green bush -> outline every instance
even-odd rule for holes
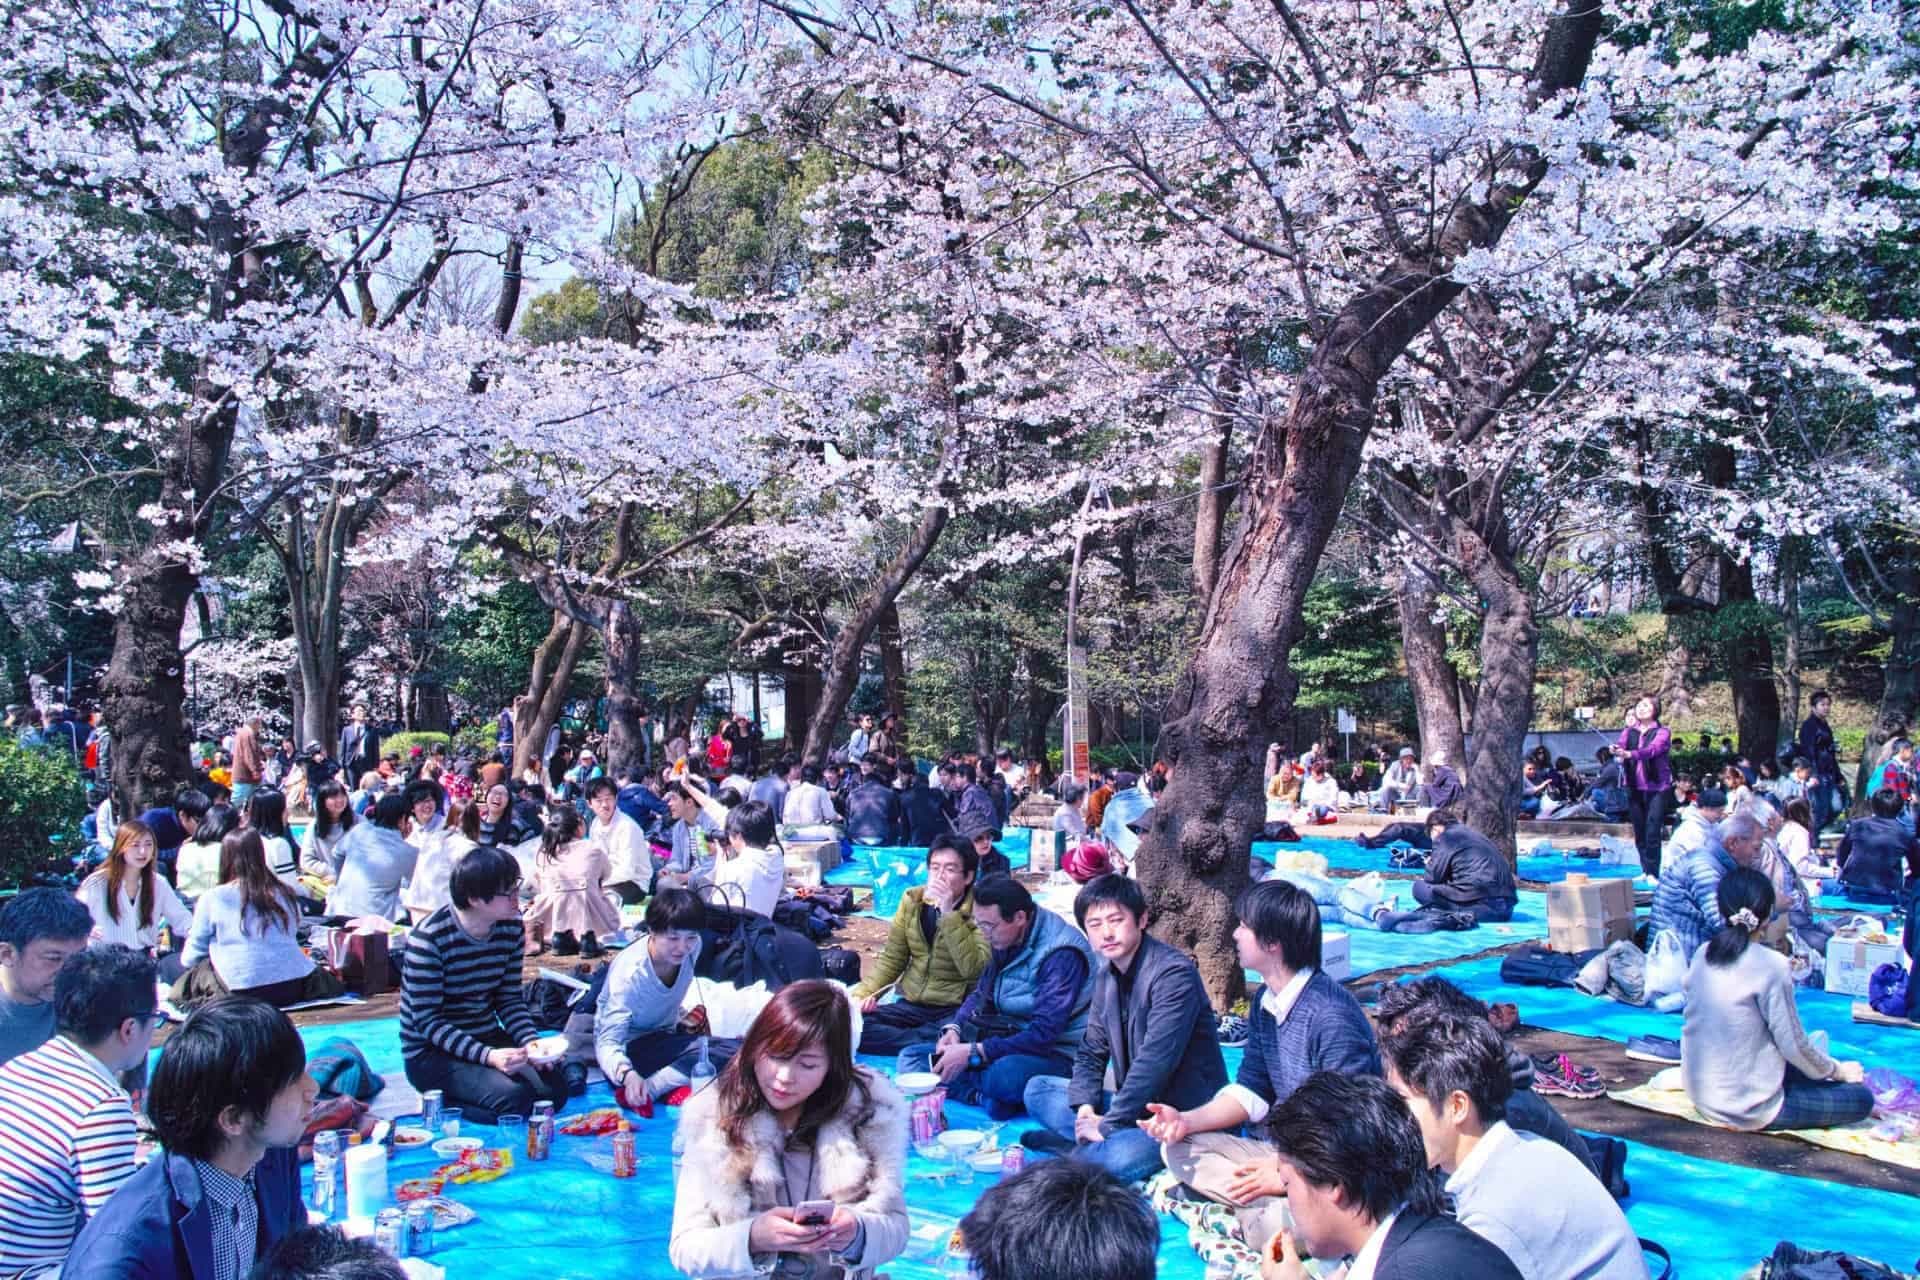
[[[453,736],[452,749],[456,755],[463,750],[471,750],[483,757],[496,749],[498,732],[495,722],[488,721],[460,728]]]
[[[11,740],[0,740],[0,884],[17,887],[36,874],[64,870],[67,859],[61,847],[73,848],[79,838],[79,823],[86,810],[85,787],[71,760],[63,753],[24,749]]]
[[[449,745],[450,740],[448,734],[432,732],[410,732],[395,734],[381,740],[381,754],[398,753],[404,760],[416,745],[429,755],[435,745]]]

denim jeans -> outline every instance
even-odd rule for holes
[[[961,1103],[981,1106],[996,1120],[1008,1119],[1023,1113],[1025,1086],[1038,1075],[1071,1075],[1072,1063],[1063,1055],[1040,1055],[1014,1054],[992,1061],[983,1068],[967,1068],[947,1084],[948,1096]],[[897,1073],[930,1071],[936,1043],[927,1042],[901,1051],[896,1060]]]
[[[1304,871],[1277,869],[1265,878],[1284,880],[1307,892],[1316,902],[1323,926],[1334,925],[1371,930],[1379,930],[1381,899],[1366,892],[1357,880],[1338,880]]]
[[[1116,1129],[1100,1142],[1078,1142],[1070,1157],[1096,1165],[1124,1181],[1139,1181],[1158,1171],[1163,1163],[1159,1144],[1135,1126],[1124,1126]],[[1068,1101],[1070,1079],[1048,1075],[1033,1078],[1026,1086],[1024,1099],[1029,1115],[1060,1137],[1071,1139],[1075,1137],[1075,1111]],[[1111,1095],[1103,1092],[1095,1107],[1103,1111],[1110,1104]]]

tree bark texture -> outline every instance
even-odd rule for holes
[[[1192,551],[1192,583],[1195,619],[1203,618],[1217,579],[1221,547],[1228,510],[1227,473],[1234,417],[1229,411],[1218,414],[1218,435],[1202,449]]]
[[[1771,635],[1755,608],[1749,610],[1750,622],[1733,628],[1722,627],[1723,658],[1728,674],[1736,722],[1738,751],[1753,761],[1777,754],[1781,715],[1779,694],[1776,686]],[[1751,562],[1741,563],[1723,555],[1720,576],[1720,608],[1740,604],[1757,605]]]
[[[896,603],[890,602],[882,612],[877,629],[877,637],[881,656],[884,696],[886,711],[904,720],[907,712],[907,671],[902,624]]]
[[[1531,726],[1539,635],[1531,594],[1516,565],[1504,529],[1503,514],[1491,522],[1495,532],[1483,540],[1476,529],[1489,527],[1479,522],[1455,522],[1454,539],[1457,555],[1484,606],[1479,648],[1480,674],[1472,748],[1464,773],[1467,823],[1512,859],[1516,854],[1515,835],[1525,739]],[[1498,504],[1499,494],[1475,495],[1480,501]]]
[[[1466,759],[1460,680],[1447,652],[1445,625],[1434,620],[1439,598],[1433,582],[1423,570],[1407,566],[1402,569],[1397,600],[1403,643],[1403,652],[1418,724],[1420,759],[1425,762],[1441,751],[1453,766],[1462,767]]]
[[[605,741],[607,775],[616,779],[643,774],[645,753],[643,719],[646,712],[645,700],[640,691],[644,631],[641,621],[626,601],[617,599],[611,604],[603,638],[606,672],[608,726]]]
[[[1170,720],[1162,729],[1158,753],[1174,767],[1170,783],[1152,814],[1137,857],[1138,874],[1153,906],[1155,934],[1195,956],[1211,999],[1222,1008],[1237,998],[1244,984],[1232,939],[1234,897],[1246,885],[1251,841],[1263,824],[1262,765],[1265,745],[1289,724],[1298,686],[1287,660],[1301,633],[1303,600],[1352,481],[1374,421],[1379,384],[1407,347],[1459,293],[1448,274],[1458,254],[1497,242],[1517,209],[1547,172],[1546,160],[1521,150],[1513,154],[1518,174],[1495,174],[1486,203],[1459,205],[1420,252],[1400,255],[1332,317],[1319,335],[1288,408],[1260,422],[1240,494],[1240,517]],[[1601,27],[1598,6],[1581,6],[1551,19],[1532,78],[1541,94],[1579,85]]]
[[[519,777],[529,764],[538,761],[550,729],[558,720],[591,627],[556,608],[548,635],[536,649],[531,661],[527,691],[514,703],[514,751],[511,765],[513,776]]]

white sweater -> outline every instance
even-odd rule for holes
[[[1838,1067],[1834,1060],[1807,1037],[1798,1014],[1794,987],[1787,958],[1755,941],[1731,964],[1721,968],[1707,963],[1704,945],[1697,950],[1683,985],[1687,998],[1682,1036],[1682,1076],[1686,1091],[1696,1108],[1710,1119],[1738,1130],[1757,1131],[1772,1122],[1783,1104],[1785,1070],[1789,1062],[1814,1081],[1828,1079]]]
[[[75,895],[88,909],[95,923],[89,945],[121,944],[137,950],[149,950],[157,945],[159,928],[163,922],[172,929],[177,944],[185,938],[192,924],[192,913],[164,877],[154,874],[153,920],[145,926],[140,926],[138,902],[140,877],[131,874],[123,880],[117,920],[110,919],[107,911],[108,881],[104,870],[88,876]]]
[[[1500,1247],[1526,1280],[1648,1280],[1648,1268],[1636,1235],[1613,1196],[1568,1151],[1549,1139],[1515,1132],[1503,1121],[1493,1124],[1447,1181],[1446,1189],[1455,1199],[1458,1221]]]

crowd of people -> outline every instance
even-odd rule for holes
[[[671,725],[644,760],[610,776],[590,743],[554,742],[514,777],[508,715],[495,752],[388,752],[360,707],[332,751],[269,745],[257,720],[214,747],[209,774],[136,818],[96,814],[97,865],[74,892],[29,889],[0,907],[0,1169],[25,1171],[0,1181],[0,1276],[123,1274],[224,1279],[393,1274],[377,1251],[306,1223],[294,1153],[316,1090],[285,1007],[339,993],[339,976],[307,951],[312,929],[405,926],[398,1018],[406,1079],[481,1124],[581,1095],[587,1062],[534,1055],[541,1034],[521,983],[528,954],[613,955],[591,984],[585,1054],[629,1109],[677,1103],[684,1140],[669,1253],[683,1274],[868,1275],[906,1247],[907,1103],[875,1055],[1003,1121],[1025,1115],[1033,1166],[986,1191],[961,1228],[975,1274],[1008,1279],[1154,1275],[1159,1221],[1133,1185],[1166,1169],[1190,1200],[1224,1206],[1270,1277],[1302,1276],[1301,1257],[1353,1257],[1350,1274],[1647,1277],[1647,1262],[1584,1141],[1533,1088],[1533,1062],[1505,1045],[1481,1002],[1436,976],[1389,986],[1372,1018],[1320,962],[1327,925],[1416,932],[1510,919],[1518,897],[1511,863],[1456,816],[1465,785],[1443,758],[1403,750],[1375,774],[1271,748],[1266,782],[1283,820],[1319,823],[1347,808],[1425,810],[1411,830],[1428,852],[1410,902],[1353,900],[1332,879],[1285,867],[1247,885],[1234,904],[1237,957],[1261,982],[1245,1020],[1216,1016],[1193,958],[1150,934],[1152,907],[1128,864],[1143,819],[1166,784],[1164,768],[1049,784],[1042,763],[954,756],[920,768],[893,717],[857,719],[847,746],[820,767],[769,753],[744,719],[728,718],[703,737]],[[1835,870],[1818,861],[1819,763],[1682,794],[1668,768],[1669,739],[1649,698],[1580,792],[1569,760],[1531,761],[1525,785],[1554,805],[1618,788],[1659,877],[1651,928],[1673,933],[1688,955],[1682,1059],[1687,1090],[1703,1114],[1735,1129],[1847,1124],[1872,1108],[1859,1063],[1835,1060],[1800,1027],[1785,947],[1811,930],[1806,879],[1831,874],[1851,894],[1911,905],[1920,862],[1912,826],[1913,747],[1898,741],[1875,776],[1870,813],[1847,825]],[[786,890],[785,845],[821,840],[924,850],[925,878],[903,894],[877,960],[855,985],[792,981],[772,995],[741,1038],[713,1037],[690,996],[716,910],[770,918]],[[1068,842],[1072,914],[1042,906],[995,846],[1018,804],[1039,797]],[[186,1017],[147,1078],[162,989]],[[143,1126],[159,1154],[136,1161]]]

